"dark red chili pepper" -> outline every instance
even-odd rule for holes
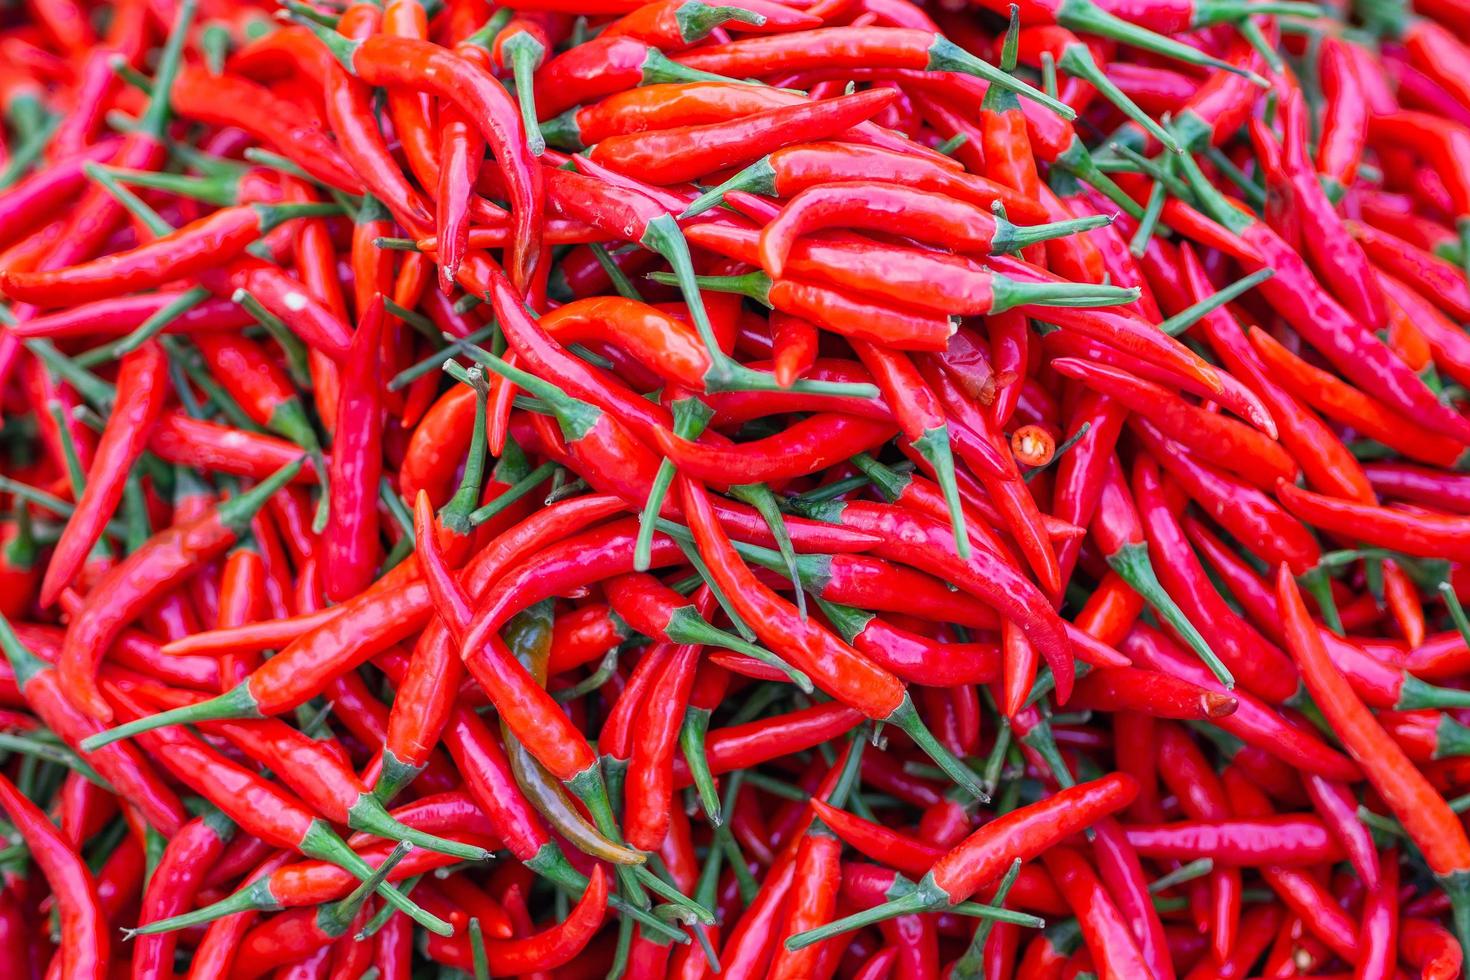
[[[1349,314],[1312,276],[1301,257],[1262,222],[1253,220],[1234,208],[1222,194],[1207,184],[1193,159],[1184,155],[1184,171],[1192,186],[1203,191],[1202,201],[1214,218],[1258,251],[1264,262],[1277,270],[1274,276],[1261,284],[1261,293],[1303,336],[1351,380],[1380,395],[1394,407],[1416,416],[1428,429],[1465,441],[1470,424],[1458,416],[1448,418],[1444,407],[1410,369]]]

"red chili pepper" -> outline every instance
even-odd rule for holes
[[[298,460],[247,492],[191,522],[161,532],[119,564],[89,595],[87,602],[71,621],[58,663],[58,672],[69,698],[100,720],[109,720],[113,713],[96,686],[96,669],[119,632],[157,599],[168,593],[206,561],[224,552],[244,529],[257,510],[301,468]]]
[[[340,601],[361,592],[370,582],[378,561],[378,518],[377,501],[381,464],[381,422],[379,350],[384,308],[380,293],[361,316],[343,373],[329,483],[330,507],[325,537],[326,557],[323,567],[327,596]]]
[[[1261,284],[1261,292],[1308,342],[1319,349],[1344,375],[1380,395],[1398,409],[1415,415],[1430,430],[1464,440],[1470,425],[1457,415],[1449,419],[1445,409],[1418,377],[1367,330],[1355,321],[1309,272],[1300,256],[1263,223],[1243,215],[1204,179],[1193,159],[1185,155],[1185,172],[1194,188],[1204,190],[1202,201],[1215,218],[1259,253],[1264,261],[1276,270],[1275,275]]]
[[[94,301],[188,277],[234,258],[259,238],[295,217],[336,212],[336,205],[250,204],[218,211],[165,237],[127,252],[113,254],[84,264],[35,273],[11,273],[0,271],[0,290],[16,300],[40,306],[58,306],[61,302]]]
[[[70,583],[103,533],[103,526],[121,501],[128,472],[151,435],[151,429],[160,416],[167,393],[164,353],[156,344],[149,343],[123,358],[113,410],[96,451],[86,488],[56,547],[42,582],[40,597],[43,605],[53,604],[62,588]]]
[[[52,824],[43,811],[23,795],[11,781],[0,775],[0,806],[4,809],[52,888],[61,919],[61,946],[59,975],[66,978],[103,978],[108,976],[110,955],[107,921],[101,905],[96,882],[80,855]]]
[[[314,28],[314,32],[343,67],[369,85],[399,86],[428,91],[457,105],[479,128],[498,163],[510,196],[517,234],[509,250],[508,264],[512,281],[524,293],[540,260],[540,215],[544,191],[539,167],[530,151],[515,102],[485,68],[426,41],[380,34],[354,41]]]
[[[833,137],[866,121],[894,100],[896,92],[878,89],[830,100],[777,107],[730,121],[610,136],[592,148],[592,160],[615,171],[635,173],[643,180],[659,185],[680,183],[735,166],[802,140]]]
[[[1470,862],[1470,844],[1458,819],[1348,687],[1340,672],[1332,665],[1289,573],[1283,569],[1277,575],[1277,596],[1291,650],[1297,660],[1309,690],[1371,782],[1404,825],[1455,904],[1457,923],[1467,924],[1465,883]]]
[[[279,847],[284,847],[340,865],[365,882],[374,870],[336,834],[327,823],[314,815],[299,801],[259,775],[227,759],[197,737],[170,727],[144,733],[148,744],[163,757],[165,766],[178,778],[192,786],[249,833]],[[431,932],[445,933],[452,930],[449,925],[422,910],[391,886],[379,885],[378,893]],[[141,706],[114,684],[109,686],[108,697],[135,717],[142,714]],[[178,918],[144,927],[149,931],[166,931],[185,924]]]
[[[787,941],[788,948],[800,948],[866,925],[907,914],[936,909],[964,901],[985,883],[998,877],[1011,862],[1047,853],[1051,844],[1127,805],[1138,790],[1133,780],[1124,774],[1111,774],[1098,780],[1068,788],[1051,797],[995,818],[941,857],[913,890],[873,908],[806,932]]]

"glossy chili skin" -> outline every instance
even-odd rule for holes
[[[113,409],[96,450],[85,490],[56,547],[41,584],[40,599],[45,606],[55,601],[63,587],[70,583],[90,550],[102,534],[102,528],[122,498],[126,476],[150,438],[151,431],[162,412],[168,392],[165,355],[157,343],[149,343],[123,358]]]
[[[208,872],[223,853],[235,830],[232,823],[217,812],[196,818],[184,826],[169,842],[147,886],[138,922],[144,924],[186,911],[190,908]],[[173,968],[173,954],[177,941],[175,932],[139,936],[133,951],[133,976],[139,980],[171,977]]]
[[[372,580],[378,560],[378,487],[382,466],[380,447],[382,406],[380,401],[379,346],[384,315],[380,293],[360,319],[343,373],[338,418],[330,469],[330,512],[325,537],[326,562],[322,565],[328,597],[340,601],[361,593]]]
[[[99,720],[111,719],[112,711],[96,686],[95,675],[100,660],[123,627],[159,598],[171,591],[208,560],[224,552],[231,545],[256,509],[300,468],[299,460],[249,492],[195,519],[160,532],[109,573],[116,587],[96,588],[89,593],[86,603],[70,624],[58,664],[59,675],[71,698]]]
[[[1381,728],[1327,657],[1324,647],[1308,616],[1296,585],[1286,571],[1277,575],[1277,597],[1286,627],[1288,643],[1303,672],[1304,680],[1325,712],[1332,718],[1345,746],[1364,769],[1364,773],[1401,820],[1411,838],[1421,847],[1432,870],[1442,881],[1457,907],[1465,904],[1464,885],[1470,849],[1462,824],[1395,742]],[[1457,922],[1465,922],[1463,914],[1457,914]]]
[[[108,975],[110,956],[107,921],[98,894],[96,882],[86,865],[41,810],[23,795],[11,781],[0,775],[0,803],[51,886],[60,912],[62,933],[61,976],[81,978],[103,978]]]
[[[954,555],[949,529],[933,520],[892,507],[861,502],[852,502],[825,508],[818,512],[849,527],[889,535],[888,543],[873,549],[875,555],[911,564],[951,582],[993,606],[1005,616],[1020,625],[1058,673],[1064,691],[1069,689],[1070,649],[1064,633],[1035,586],[1023,579],[1002,557],[977,550],[967,562]]]
[[[47,726],[72,746],[101,729],[97,722],[72,703],[65,693],[56,670],[26,648],[7,621],[0,621],[0,640],[21,695]],[[133,746],[120,744],[102,748],[84,755],[117,790],[121,796],[139,809],[153,826],[166,833],[174,833],[187,821],[186,813],[176,794]]]
[[[869,119],[896,97],[890,90],[873,90],[833,100],[772,108],[734,121],[665,129],[648,133],[611,136],[595,145],[591,157],[598,163],[615,170],[636,173],[642,179],[658,185],[681,183],[736,165],[798,141],[836,135]]]

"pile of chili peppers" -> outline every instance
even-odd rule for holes
[[[928,0],[280,0],[15,0],[0,11],[0,978],[24,978],[1012,978],[1459,977],[1470,933],[1470,473],[1470,0]]]

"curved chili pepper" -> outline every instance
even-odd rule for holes
[[[1263,296],[1315,347],[1347,377],[1379,394],[1398,409],[1416,415],[1428,429],[1465,441],[1470,425],[1457,415],[1449,419],[1443,406],[1409,368],[1355,320],[1311,275],[1301,257],[1262,222],[1249,218],[1229,204],[1226,198],[1206,182],[1191,156],[1181,157],[1190,186],[1202,191],[1202,202],[1223,225],[1254,249],[1277,272],[1260,287]]]
[[[1126,774],[1117,773],[1063,790],[1053,796],[996,818],[944,854],[913,889],[880,905],[787,940],[788,947],[800,948],[863,926],[899,916],[961,903],[1013,862],[1046,853],[1051,844],[1127,805],[1137,792],[1137,784]]]
[[[1314,367],[1292,354],[1258,328],[1251,328],[1250,340],[1274,378],[1291,393],[1329,417],[1361,431],[1368,437],[1383,442],[1409,458],[1446,467],[1455,466],[1464,454],[1466,446],[1454,439],[1418,430],[1406,418],[1329,374]]]
[[[157,344],[148,343],[123,358],[113,410],[96,450],[86,487],[54,551],[42,582],[40,596],[43,606],[54,602],[65,585],[69,584],[102,534],[103,526],[122,499],[127,474],[149,438],[153,426],[161,414],[167,391],[164,354]]]
[[[1308,733],[1287,723],[1264,702],[1246,690],[1238,688],[1230,694],[1238,700],[1237,711],[1214,722],[1220,728],[1300,769],[1343,781],[1355,781],[1359,775],[1357,767],[1348,759]],[[1208,689],[1216,689],[1218,685],[1204,668],[1187,659],[1166,637],[1144,625],[1137,624],[1122,645],[1123,652],[1134,660],[1135,665],[1169,674]]]
[[[484,942],[487,962],[491,970],[502,975],[517,975],[543,970],[552,970],[573,960],[581,953],[601,926],[608,901],[608,889],[605,875],[600,867],[594,869],[586,889],[577,903],[563,921],[535,935],[519,939],[497,939]],[[458,940],[449,940],[435,945],[436,958],[466,970],[473,969],[474,959],[466,944]]]
[[[511,199],[516,232],[507,262],[512,281],[524,293],[540,260],[540,219],[544,194],[541,169],[530,152],[516,103],[485,68],[427,41],[379,34],[353,42],[337,34],[314,28],[315,34],[345,69],[369,85],[427,90],[457,105],[479,128],[498,163]]]
[[[1410,554],[1459,559],[1459,555],[1470,554],[1470,527],[1458,516],[1395,510],[1375,505],[1350,502],[1317,494],[1282,482],[1276,487],[1277,496],[1285,507],[1307,523],[1338,535]]]
[[[58,661],[58,673],[71,699],[101,721],[111,719],[112,711],[95,685],[96,668],[121,629],[205,562],[227,550],[267,499],[296,474],[301,465],[299,459],[251,489],[194,521],[161,532],[116,567],[105,584],[99,583],[68,627],[67,638]]]
[[[1470,910],[1467,906],[1464,881],[1470,880],[1470,843],[1461,824],[1396,743],[1381,728],[1328,659],[1322,641],[1307,614],[1294,580],[1284,568],[1277,575],[1277,597],[1290,647],[1310,691],[1376,790],[1382,795],[1420,849],[1455,906],[1457,927],[1463,933],[1470,929]]]
[[[1252,428],[1189,404],[1159,386],[1111,368],[1070,358],[1063,358],[1052,362],[1054,368],[1069,377],[1077,378],[1105,395],[1117,399],[1146,418],[1165,435],[1187,447],[1202,459],[1235,473],[1257,486],[1272,487],[1277,479],[1294,479],[1298,470],[1295,461],[1274,441]]]
[[[0,803],[51,886],[60,912],[63,944],[60,959],[60,976],[81,978],[102,978],[108,975],[110,948],[106,919],[102,910],[95,880],[79,855],[39,808],[22,794],[10,780],[0,775]]]

